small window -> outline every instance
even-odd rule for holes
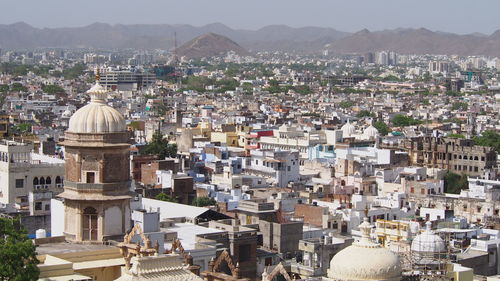
[[[86,183],[95,183],[95,172],[87,172],[86,175]]]
[[[287,169],[290,173],[291,170],[291,166],[288,166]]]
[[[45,207],[45,211],[50,211],[50,204],[46,204]]]
[[[42,210],[42,202],[35,202],[35,210]]]
[[[15,187],[18,188],[24,188],[24,179],[16,179],[15,182]]]

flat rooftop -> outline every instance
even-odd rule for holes
[[[171,232],[173,231],[177,232],[178,237],[177,238],[181,241],[182,245],[185,250],[194,250],[196,242],[196,236],[202,234],[222,233],[227,232],[222,230],[211,228],[201,226],[190,223],[176,223],[175,226],[167,228],[161,228],[161,231],[167,231]],[[170,249],[172,243],[165,243],[165,248]]]
[[[61,254],[90,251],[103,250],[112,248],[116,248],[116,246],[99,244],[80,244],[64,242],[58,243],[50,243],[38,245],[36,248],[37,255],[47,255],[45,254],[52,255]]]

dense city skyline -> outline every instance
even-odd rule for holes
[[[348,32],[355,32],[365,28],[372,30],[380,30],[400,28],[425,28],[435,31],[449,32],[461,34],[476,33],[491,34],[499,28],[495,12],[500,9],[500,2],[487,0],[475,2],[475,6],[470,9],[462,8],[471,4],[464,0],[453,1],[447,0],[438,2],[427,0],[415,2],[390,0],[386,1],[373,1],[359,0],[346,2],[342,1],[315,1],[306,3],[297,0],[285,1],[281,0],[270,2],[258,0],[247,3],[233,3],[229,0],[211,1],[190,0],[186,1],[170,1],[161,4],[150,0],[142,2],[144,9],[129,9],[133,3],[113,0],[104,3],[94,0],[72,3],[59,0],[54,0],[49,3],[36,1],[7,1],[2,4],[3,8],[0,12],[0,24],[9,24],[17,22],[24,22],[37,27],[70,27],[83,26],[98,22],[114,24],[188,24],[199,26],[214,23],[222,23],[233,28],[255,30],[267,25],[280,24],[296,27],[312,26],[329,27]],[[71,12],[78,9],[78,15]],[[31,8],[25,9],[27,2]]]

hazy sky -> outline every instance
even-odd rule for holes
[[[0,0],[0,23],[7,24],[22,21],[37,27],[60,27],[81,26],[96,22],[116,24],[145,23],[189,24],[197,26],[218,22],[225,24],[233,28],[256,29],[269,24],[284,24],[295,27],[310,26],[332,27],[344,31],[357,31],[364,28],[371,30],[390,29],[400,27],[427,28],[431,30],[459,33],[481,32],[489,34],[500,28],[500,0],[243,0],[92,0]]]

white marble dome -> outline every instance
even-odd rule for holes
[[[355,127],[351,124],[349,120],[341,127],[341,129],[343,133],[343,138],[352,136],[355,132]]]
[[[109,133],[126,131],[126,123],[124,118],[121,113],[105,103],[107,90],[97,82],[87,93],[91,96],[91,101],[85,106],[76,111],[70,119],[69,122],[69,127],[67,131],[73,133]]]
[[[427,221],[426,224],[426,230],[415,237],[416,238],[412,241],[411,248],[412,252],[421,253],[443,253],[445,250],[445,243],[443,239],[438,235],[434,233],[431,229],[431,222]]]
[[[363,136],[368,139],[375,138],[377,138],[379,135],[379,131],[373,125],[369,125],[363,132]]]
[[[375,243],[370,240],[370,235],[371,227],[366,218],[360,226],[362,233],[362,237],[359,241],[348,247],[342,250],[333,257],[330,263],[330,267],[328,271],[328,279],[347,281],[362,280],[395,281],[399,281],[402,277],[401,265],[398,256],[379,244]]]

